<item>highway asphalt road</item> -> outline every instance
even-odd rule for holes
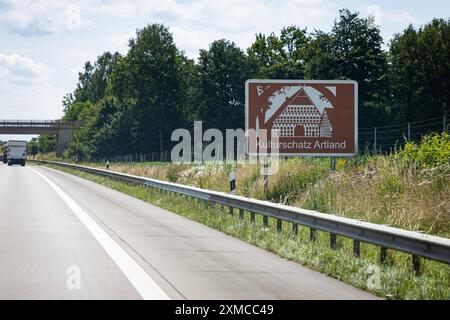
[[[89,181],[51,169],[37,166],[11,167],[0,164],[0,181],[2,188],[0,195],[0,299],[350,299],[374,299],[374,296],[292,262],[180,216]]]

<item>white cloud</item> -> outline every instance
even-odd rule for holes
[[[370,5],[368,6],[367,6],[366,10],[365,10],[368,15],[373,17],[376,25],[381,26],[382,13],[380,7],[376,5]]]
[[[422,22],[420,20],[410,14],[408,11],[404,10],[393,11],[387,10],[377,5],[372,4],[370,5],[364,5],[360,7],[360,10],[363,15],[370,16],[374,16],[375,20],[375,24],[380,27],[381,33],[384,40],[384,48],[387,49],[389,41],[394,35],[396,33],[400,32],[404,29],[410,24],[419,24]]]
[[[372,4],[373,5],[366,5],[362,7],[364,12],[368,15],[374,16],[376,24],[381,26],[384,23],[394,23],[398,24],[407,25],[411,23],[416,23],[420,22],[407,11],[405,10],[396,11],[392,11],[382,10],[380,6]]]
[[[112,48],[110,51],[116,52],[116,51],[121,53],[125,55],[128,50],[128,46],[129,40],[133,38],[135,35],[135,31],[131,31],[133,32],[127,32],[119,35],[115,35],[111,37],[104,39],[105,40],[110,44]]]
[[[16,84],[10,83],[8,84],[2,84],[0,91],[0,96],[2,96],[2,103],[0,107],[0,119],[56,119],[62,116],[61,104],[62,98],[65,92],[55,87],[48,83],[41,83],[31,86],[25,88]]]
[[[0,106],[0,119],[55,119],[61,116],[61,100],[64,93],[63,91],[54,87],[51,83],[51,78],[49,70],[42,64],[38,63],[27,57],[22,56],[16,53],[8,54],[0,53],[0,96],[2,102]]]
[[[30,0],[0,0],[4,4],[0,15],[0,25],[11,32],[25,36],[38,36],[51,34],[59,32],[79,30],[83,26],[85,22],[82,18],[82,14],[81,7],[76,5],[72,5],[71,1],[65,0],[60,1],[46,0],[40,0],[36,1]]]
[[[207,48],[210,43],[216,39],[225,38],[234,41],[241,47],[248,47],[254,39],[254,34],[258,32],[267,33],[279,31],[283,26],[295,24],[300,26],[321,29],[328,28],[331,24],[337,9],[332,0],[290,0],[280,1],[258,0],[231,0],[223,1],[201,0],[182,1],[170,0],[159,1],[149,0],[36,0],[0,0],[8,4],[0,15],[0,25],[15,33],[28,36],[43,35],[69,31],[73,32],[85,27],[91,27],[94,33],[106,23],[110,24],[109,28],[115,28],[118,21],[130,19],[135,19],[135,28],[131,30],[124,30],[121,36],[110,36],[109,43],[118,43],[121,50],[137,26],[155,22],[163,23],[169,26],[179,47],[192,57],[197,56],[199,48]]]
[[[128,40],[135,35],[135,29],[150,23],[162,23],[169,27],[179,48],[185,51],[189,57],[194,58],[198,55],[199,49],[206,49],[212,41],[223,38],[234,41],[237,45],[245,49],[253,42],[257,32],[267,33],[277,32],[283,27],[289,25],[297,25],[301,27],[309,27],[311,31],[318,29],[330,29],[337,10],[335,4],[330,0],[287,0],[283,1],[255,0],[231,0],[223,1],[201,0],[182,1],[170,0],[158,1],[142,0],[136,1],[128,0],[111,0],[106,2],[102,1],[92,1],[81,5],[84,12],[96,22],[92,24],[98,27],[101,22],[91,17],[106,17],[108,21],[133,18],[135,25],[132,29],[123,30],[118,34],[110,36],[106,40],[109,45],[117,45],[113,50],[125,53],[127,48]]]
[[[200,0],[195,0],[188,2],[180,2],[173,0],[168,0],[163,2],[147,1],[138,1],[139,15],[146,17],[151,21],[162,22],[169,26],[174,35],[177,45],[184,50],[191,57],[197,56],[199,48],[207,48],[212,41],[222,38],[226,38],[235,42],[242,48],[246,48],[254,41],[255,33],[260,32],[264,33],[277,32],[283,27],[289,25],[297,25],[303,27],[309,27],[312,32],[314,28],[321,29],[328,29],[331,25],[337,9],[331,0],[301,0],[271,1],[249,0],[245,1],[237,0],[220,1]]]
[[[140,1],[138,5],[140,14],[146,15],[155,18],[159,18],[171,22],[183,22],[187,25],[194,24],[206,29],[219,29],[223,31],[234,31],[266,29],[267,27],[290,24],[307,25],[316,24],[320,23],[320,19],[330,18],[334,16],[334,6],[331,1],[325,0],[293,0],[269,2],[270,1],[249,0],[245,1],[239,0],[218,1],[202,0],[195,0],[188,2],[179,2],[171,0],[161,2],[149,1]]]
[[[48,83],[36,83],[32,85],[25,86],[14,83],[2,82],[0,79],[0,95],[1,99],[0,110],[0,119],[27,120],[51,120],[60,118],[62,115],[61,103],[64,91],[56,88]],[[33,136],[29,135],[0,135],[0,140],[4,141],[12,139],[24,139],[28,140]]]
[[[82,24],[81,15],[81,9],[79,6],[73,5],[68,7],[66,11],[65,10],[64,18],[66,29],[71,31],[75,31],[80,29]]]
[[[420,19],[417,19],[408,12],[405,10],[400,10],[402,11],[392,12],[387,12],[383,13],[383,19],[384,19],[389,22],[394,22],[400,24],[407,25],[413,23],[411,24],[416,24],[420,23]]]
[[[29,58],[20,55],[16,53],[8,54],[0,53],[0,81],[4,82],[8,82],[18,84],[34,84],[40,81],[45,81],[48,77],[48,72],[44,66],[35,62]]]

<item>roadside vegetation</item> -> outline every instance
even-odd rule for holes
[[[363,220],[446,237],[450,237],[450,135],[444,134],[424,137],[420,144],[409,143],[402,149],[387,155],[368,155],[346,160],[338,159],[336,172],[329,172],[329,159],[290,159],[281,161],[279,173],[269,178],[269,191],[265,194],[259,165],[212,164],[202,165],[186,165],[147,163],[134,165],[126,164],[112,164],[110,169],[122,172],[222,191],[228,191],[228,173],[234,169],[237,177],[237,190],[239,194]],[[253,224],[247,212],[243,221],[219,207],[212,207],[205,203],[128,184],[74,170],[57,168],[110,187],[194,220],[353,285],[389,299],[450,299],[450,266],[422,259],[421,275],[415,276],[411,269],[411,256],[390,251],[386,264],[379,264],[379,248],[368,244],[361,245],[361,258],[354,257],[352,250],[352,242],[348,239],[339,238],[337,251],[330,249],[328,234],[319,232],[317,242],[309,242],[309,229],[299,227],[298,236],[293,235],[289,225],[284,223],[282,232],[276,231],[275,221],[271,220],[268,228],[264,228],[260,215]],[[91,166],[105,166],[97,163],[82,163]]]
[[[269,178],[268,192],[264,194],[264,183],[260,165],[244,164],[211,163],[202,165],[159,163],[140,163],[110,164],[110,170],[184,184],[212,190],[229,192],[229,172],[236,171],[237,194],[253,198],[261,199],[348,217],[381,224],[386,224],[401,228],[450,238],[450,138],[448,133],[424,137],[421,143],[409,143],[402,149],[387,155],[366,155],[348,159],[337,159],[337,172],[330,172],[330,158],[294,158],[281,160],[278,173]],[[85,165],[105,168],[105,163],[82,163]]]

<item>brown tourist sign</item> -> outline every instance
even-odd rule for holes
[[[351,156],[357,153],[358,148],[357,129],[358,111],[357,82],[349,80],[248,80],[246,84],[246,123],[248,150],[250,155],[273,153],[277,153],[282,156]]]

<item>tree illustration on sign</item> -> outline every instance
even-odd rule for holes
[[[257,86],[258,96],[262,97],[263,105],[259,110],[257,118],[257,130],[264,129],[271,130],[272,136],[285,137],[331,137],[333,132],[333,127],[328,116],[327,109],[334,109],[332,101],[336,96],[336,87],[332,86],[302,85],[294,84],[292,85],[285,85],[275,91],[271,90],[269,86]]]

